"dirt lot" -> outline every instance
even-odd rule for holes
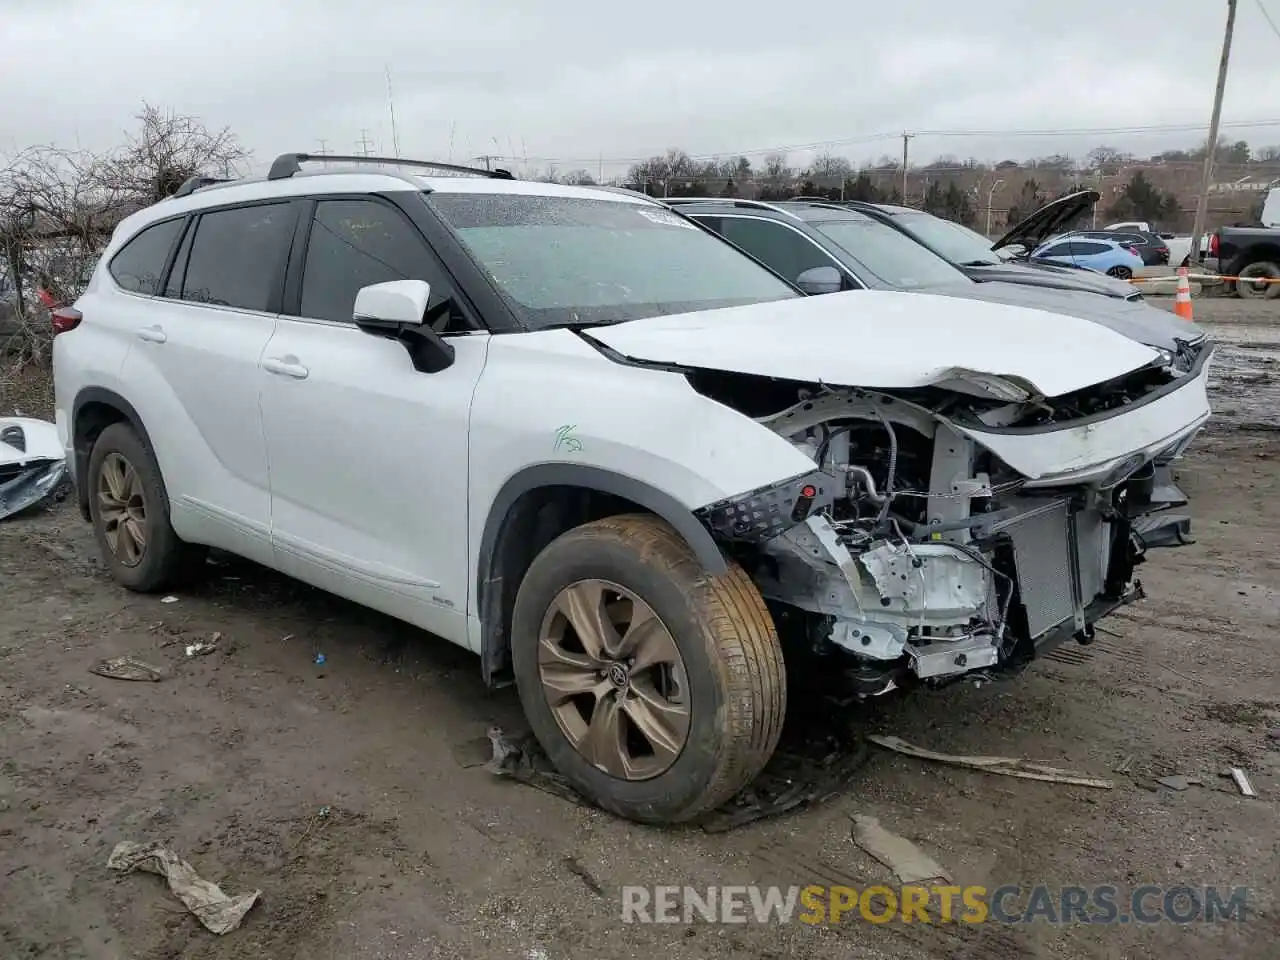
[[[1280,305],[1203,300],[1198,313],[1229,343],[1215,391],[1220,418],[1195,447],[1181,478],[1193,500],[1197,545],[1155,553],[1141,572],[1152,599],[1115,616],[1095,646],[1066,648],[1013,682],[959,687],[881,705],[856,722],[943,751],[1025,756],[1115,779],[1110,792],[985,775],[876,752],[853,786],[826,804],[724,834],[639,828],[464,764],[465,749],[493,723],[520,728],[514,692],[484,693],[474,658],[401,626],[252,567],[223,567],[171,604],[118,590],[101,572],[89,530],[69,504],[0,523],[0,957],[255,960],[378,958],[780,957],[851,958],[1273,957],[1280,928],[1280,676],[1274,640],[1280,609]],[[623,926],[619,921],[622,884],[853,884],[892,881],[887,871],[850,843],[850,813],[867,813],[922,846],[962,884],[1248,886],[1247,922],[1108,926],[884,924]],[[228,892],[264,891],[240,929],[220,938],[205,932],[152,875],[115,876],[104,867],[109,851],[121,840],[167,840]],[[127,683],[88,673],[98,658],[131,653],[167,669],[159,683]],[[0,409],[44,414],[39,387],[10,381]],[[1231,765],[1246,767],[1261,797],[1244,799],[1219,772]],[[221,633],[220,652],[188,658],[183,645]],[[1204,781],[1180,792],[1155,785],[1153,778],[1178,773]],[[1128,774],[1110,772],[1132,754]]]

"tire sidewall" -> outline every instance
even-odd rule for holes
[[[718,772],[720,746],[724,725],[724,677],[707,630],[687,592],[656,565],[647,565],[627,543],[611,537],[572,538],[572,531],[551,544],[534,563],[519,588],[512,619],[512,663],[519,694],[530,727],[553,764],[580,791],[613,812],[634,819],[653,822],[669,821],[704,794]],[[537,663],[538,636],[544,615],[561,589],[584,579],[602,579],[626,587],[650,605],[670,631],[684,661],[691,716],[689,737],[680,755],[665,772],[647,781],[626,781],[612,777],[589,764],[566,739],[543,694]]]
[[[1239,274],[1241,278],[1236,284],[1237,293],[1243,299],[1259,300],[1280,297],[1280,284],[1267,284],[1260,289],[1252,283],[1249,278],[1256,275],[1257,278],[1280,278],[1280,266],[1267,262],[1255,262],[1241,269]],[[1247,272],[1254,268],[1258,268],[1255,275]]]
[[[167,577],[169,564],[176,540],[169,521],[168,501],[158,465],[152,453],[128,425],[117,423],[105,428],[94,443],[88,463],[87,477],[92,525],[104,562],[114,579],[129,588],[140,590],[156,589]],[[112,453],[117,453],[129,463],[138,475],[142,484],[145,498],[147,543],[142,561],[132,568],[121,563],[106,541],[97,493],[104,459]]]

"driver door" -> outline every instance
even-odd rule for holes
[[[307,582],[415,624],[458,643],[466,643],[467,555],[467,438],[471,397],[485,361],[489,335],[477,332],[444,333],[455,347],[455,363],[438,373],[418,373],[402,343],[363,332],[351,321],[356,292],[366,285],[400,279],[426,280],[432,292],[428,313],[454,296],[448,277],[413,224],[394,205],[377,197],[318,199],[304,215],[311,223],[300,243],[301,277],[263,354],[262,412],[270,469],[273,550],[278,568]]]

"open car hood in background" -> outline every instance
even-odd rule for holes
[[[1071,194],[1048,203],[1015,225],[1003,236],[992,244],[993,251],[1015,244],[1023,245],[1027,254],[1072,223],[1096,204],[1100,198],[1100,192],[1093,190],[1085,190]]]

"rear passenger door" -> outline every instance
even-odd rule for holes
[[[449,277],[414,224],[390,201],[373,196],[317,198],[296,239],[285,310],[265,351],[262,381],[262,411],[270,460],[273,537],[277,567],[296,577],[464,644],[466,636],[467,558],[467,439],[471,397],[485,361],[488,341],[461,303]],[[436,373],[418,372],[402,343],[363,332],[351,322],[356,294],[362,286],[401,279],[423,279],[432,286],[427,315],[456,348],[453,365]]]
[[[207,210],[190,217],[165,284],[151,310],[139,314],[131,349],[126,358],[122,378],[154,445],[169,493],[173,527],[183,538],[220,547],[263,563],[271,563],[269,479],[259,404],[261,355],[272,333],[279,308],[285,268],[300,203],[288,200]]]

